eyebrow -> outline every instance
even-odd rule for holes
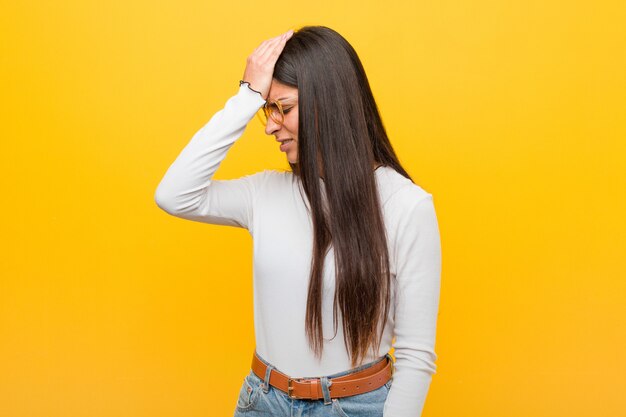
[[[296,98],[294,97],[282,97],[274,100],[282,101],[285,100],[291,100]]]

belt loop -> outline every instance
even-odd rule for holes
[[[269,364],[267,366],[265,375],[264,380],[263,390],[265,394],[267,394],[269,390],[270,384],[270,378],[271,370],[275,368],[273,365]]]
[[[328,381],[330,380],[325,376],[321,376],[320,379],[322,390],[324,402],[324,405],[331,405],[332,403],[329,387],[332,385],[332,381]]]
[[[318,392],[319,392],[318,387],[320,382],[318,378],[314,378],[310,380],[309,386],[310,392],[310,396],[312,400],[317,400],[320,398]]]
[[[388,360],[391,364],[391,377],[393,377],[394,373],[395,370],[394,365],[393,359],[390,353],[386,353],[386,355],[385,355],[388,359]]]

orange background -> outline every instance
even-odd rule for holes
[[[336,29],[352,43],[363,61],[388,132],[402,162],[418,184],[434,195],[443,248],[442,289],[436,349],[439,359],[423,415],[433,417],[569,417],[626,415],[626,260],[626,2],[511,1],[413,2],[320,1],[313,3],[112,1],[2,2],[0,53],[2,86],[0,176],[2,194],[0,288],[0,417],[92,417],[231,416],[254,349],[252,314],[252,241],[246,230],[186,221],[167,215],[154,204],[154,190],[167,169],[195,132],[237,92],[247,56],[265,39],[307,24],[321,24]],[[287,169],[286,158],[255,118],[221,165],[215,179],[229,179],[266,169]]]

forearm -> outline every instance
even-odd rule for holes
[[[182,215],[192,213],[200,208],[206,195],[206,188],[210,186],[211,180],[228,151],[234,143],[244,132],[247,125],[264,102],[260,94],[250,89],[248,84],[241,84],[237,94],[231,97],[226,103],[223,109],[219,111],[197,132],[171,165],[162,179],[156,190],[155,199],[158,206],[167,212],[174,215]]]

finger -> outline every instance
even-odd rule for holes
[[[261,50],[265,47],[270,43],[278,38],[283,35],[278,35],[278,36],[264,40],[253,52],[256,52]]]
[[[276,46],[280,44],[269,44],[263,51],[259,53],[256,57],[257,62],[261,63],[262,64],[266,64],[273,61],[277,60],[274,58]]]
[[[265,41],[253,52],[253,55],[260,56],[258,57],[263,57],[267,52],[267,51],[274,43],[278,42],[280,37],[275,37],[277,38],[272,38]]]
[[[284,37],[285,33],[283,33],[276,36],[265,40],[261,46],[266,46],[281,40]]]
[[[273,51],[277,46],[282,44],[284,35],[272,39],[266,44],[264,48],[258,51],[258,54],[264,61],[273,55]]]
[[[274,45],[272,45],[273,47],[268,52],[270,59],[276,60],[283,50],[289,37],[289,35],[285,35],[281,41]]]
[[[289,38],[292,35],[288,32],[286,32],[275,38],[273,42],[269,43],[268,44],[266,49],[265,50],[266,53],[273,54],[272,50],[276,48],[280,48],[282,50],[286,42]]]
[[[272,40],[270,39],[268,39],[264,41],[253,51],[253,53],[257,53],[265,49],[270,41]]]

